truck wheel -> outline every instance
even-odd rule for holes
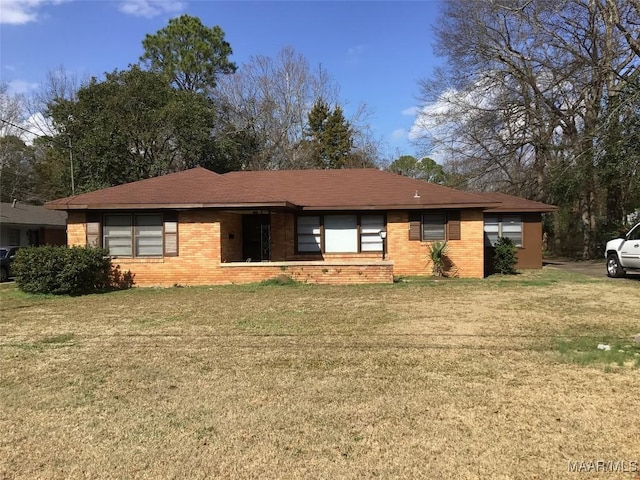
[[[8,270],[3,267],[1,268],[0,269],[0,282],[4,282],[8,280]]]
[[[607,260],[606,264],[607,270],[607,274],[609,277],[616,278],[625,277],[625,270],[621,267],[618,258],[618,256],[614,253],[607,255]]]

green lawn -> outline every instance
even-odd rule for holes
[[[358,286],[263,285],[133,290],[81,297],[29,296],[7,283],[0,288],[0,478],[431,478],[480,479],[489,478],[556,479],[593,477],[568,471],[568,461],[640,461],[640,345],[631,338],[640,332],[640,281],[632,280],[608,281],[547,269],[511,277],[496,276],[483,280],[430,280],[410,278],[392,285]],[[598,474],[594,478],[640,478],[635,472]],[[599,342],[612,346],[610,351],[597,350]]]

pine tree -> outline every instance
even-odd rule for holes
[[[336,106],[332,111],[328,104],[319,98],[314,105],[308,115],[308,126],[304,131],[305,138],[303,142],[309,153],[311,166],[315,168],[332,169],[343,168],[349,159],[353,146],[352,132],[349,124],[345,118],[341,106]]]

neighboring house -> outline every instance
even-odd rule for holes
[[[65,245],[67,241],[66,233],[67,215],[64,211],[52,211],[44,207],[24,204],[18,202],[8,203],[2,202],[0,206],[0,245],[5,246]]]
[[[189,170],[48,202],[47,208],[68,211],[68,236],[70,245],[100,245],[107,249],[122,270],[132,270],[137,285],[186,285],[254,282],[284,274],[301,281],[324,283],[392,282],[394,276],[430,275],[428,242],[448,240],[448,275],[481,278],[485,275],[485,238],[495,239],[497,235],[511,236],[519,246],[519,267],[538,268],[542,267],[542,248],[541,213],[556,210],[553,206],[504,195],[468,193],[373,169],[234,172],[220,175],[202,168]]]

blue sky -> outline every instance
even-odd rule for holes
[[[340,97],[347,113],[363,101],[373,113],[369,120],[376,137],[383,141],[385,157],[394,157],[398,154],[417,154],[406,137],[414,121],[413,108],[417,105],[418,80],[430,75],[439,61],[432,53],[432,24],[436,21],[439,6],[436,1],[385,2],[359,1],[299,1],[225,2],[221,1],[89,0],[0,0],[0,79],[9,84],[13,91],[28,94],[44,80],[47,72],[61,66],[80,77],[99,76],[116,68],[123,69],[137,61],[142,52],[141,43],[146,33],[154,33],[165,26],[170,18],[185,13],[199,17],[207,26],[220,25],[233,49],[232,60],[241,65],[253,55],[275,56],[284,46],[291,46],[314,66],[322,64],[340,88]]]

